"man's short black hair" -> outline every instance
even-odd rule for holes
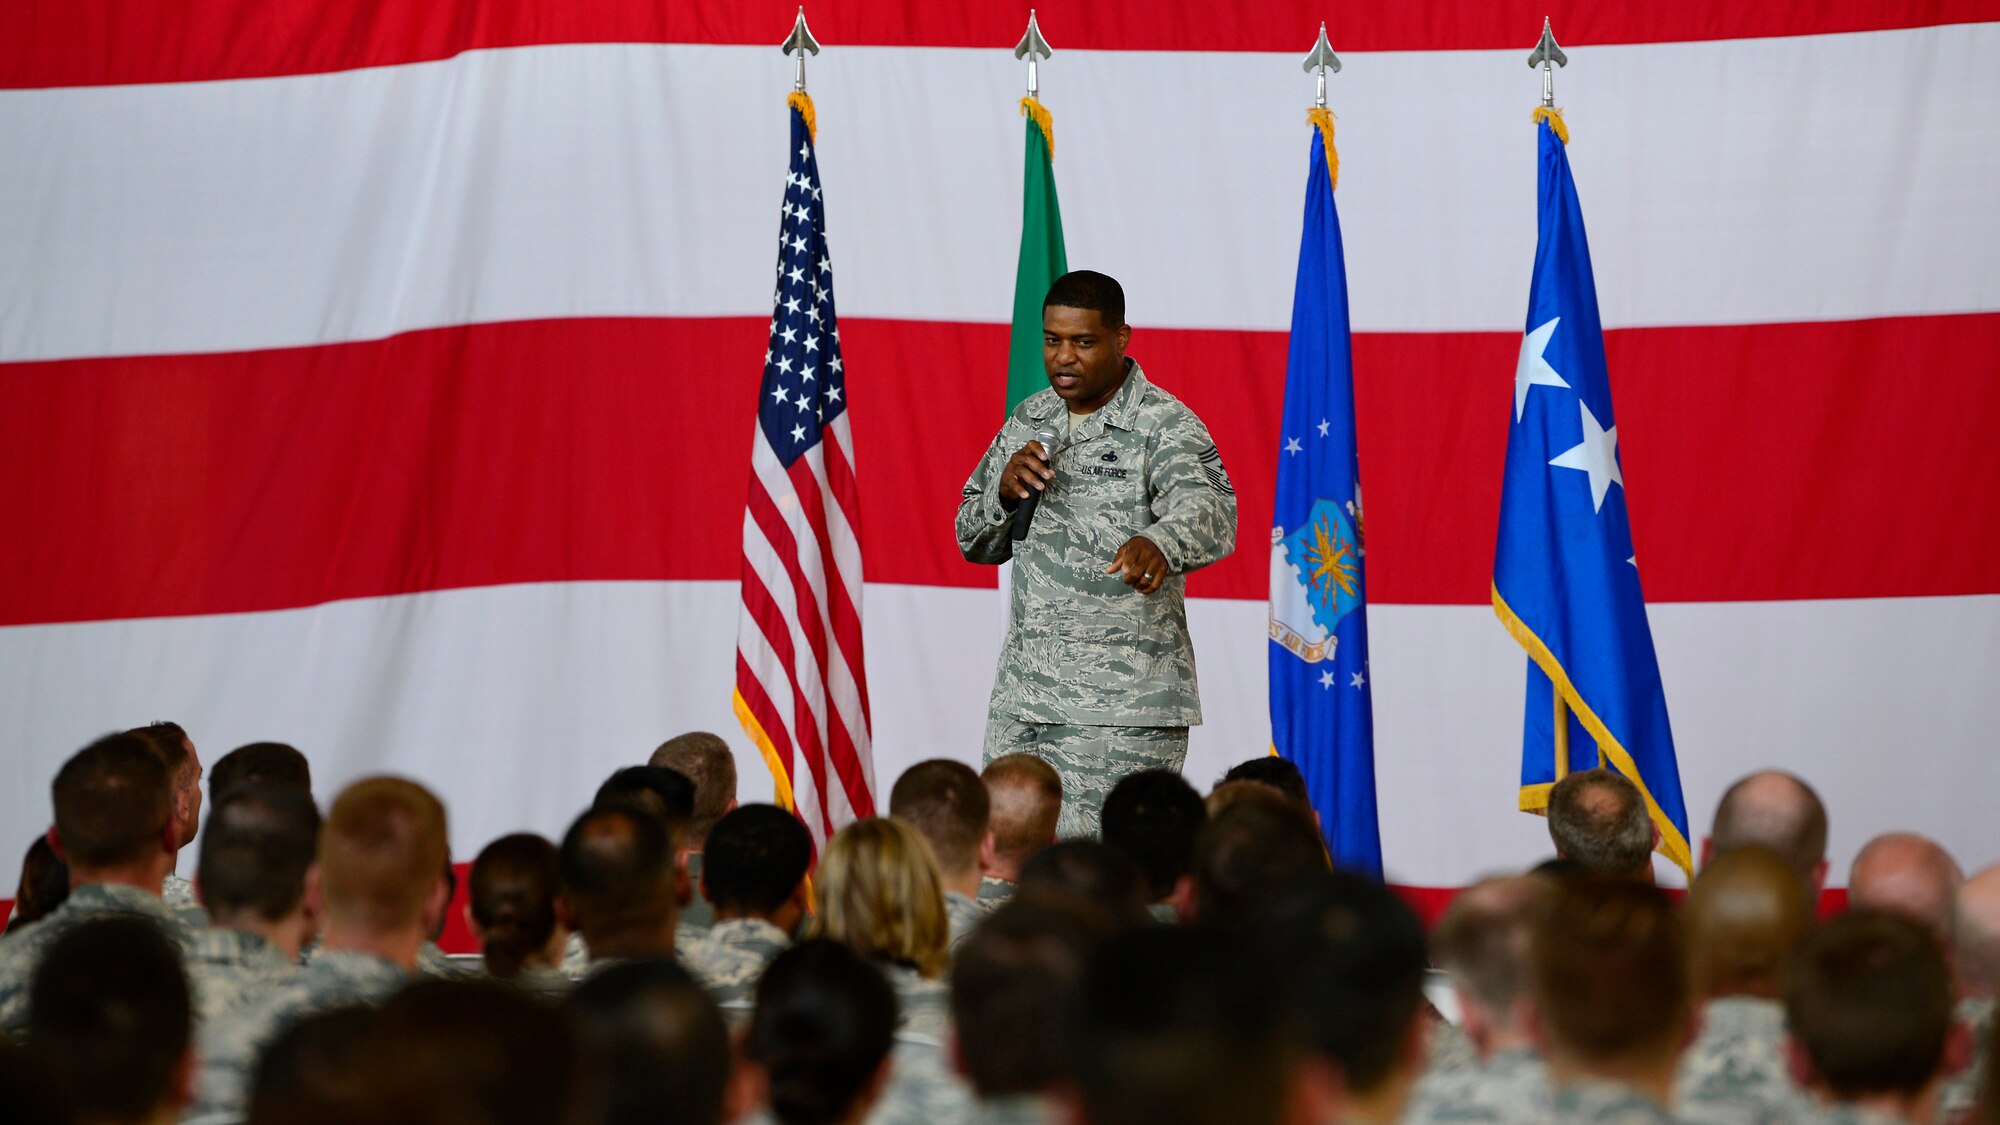
[[[950,1000],[960,1060],[973,1087],[982,1098],[1041,1093],[1075,1076],[1063,1039],[1069,1010],[1075,1002],[1086,963],[1111,932],[1101,917],[1052,902],[1015,897],[1003,904],[973,930],[955,950],[950,978]]]
[[[1098,311],[1106,329],[1114,330],[1125,325],[1126,306],[1124,292],[1119,282],[1105,274],[1088,270],[1077,270],[1065,274],[1054,281],[1047,293],[1042,308],[1063,307]]]
[[[102,737],[72,756],[57,773],[52,788],[55,828],[63,856],[72,867],[109,867],[138,861],[154,850],[164,848],[163,837],[174,814],[170,766],[150,739],[131,732]]]
[[[1267,987],[1288,999],[1312,1049],[1336,1061],[1353,1091],[1371,1093],[1390,1077],[1413,1022],[1421,1017],[1427,957],[1422,925],[1410,908],[1389,889],[1355,873],[1335,870],[1311,875],[1269,906],[1257,928],[1255,964],[1273,976]]]
[[[249,784],[281,785],[311,791],[310,763],[301,752],[291,745],[279,742],[255,742],[237,748],[219,758],[207,772],[210,794],[217,799],[239,786]]]
[[[897,778],[890,795],[888,814],[914,827],[931,846],[946,877],[953,878],[976,867],[990,820],[990,797],[978,773],[956,759],[932,759],[912,765]]]
[[[372,1006],[346,1006],[308,1014],[279,1032],[258,1057],[250,1082],[246,1121],[249,1125],[342,1125],[363,1119],[367,1108],[362,1102],[369,1060],[367,1056],[377,1013]]]
[[[1935,937],[1922,925],[1902,916],[1863,909],[1838,916],[1807,937],[1792,962],[1784,990],[1788,1027],[1810,1060],[1816,1078],[1839,1100],[1891,1094],[1912,1095],[1928,1086],[1943,1064],[1954,1009],[1951,975]]]
[[[587,978],[568,998],[567,1006],[577,1017],[605,1072],[602,1114],[592,1119],[605,1125],[650,1125],[662,1122],[714,1125],[722,1121],[732,1062],[731,1042],[722,1015],[703,987],[681,966],[662,959],[642,959],[614,965]]]
[[[412,983],[392,995],[378,1011],[367,1049],[364,1103],[369,1107],[357,1120],[442,1125],[469,1121],[554,1123],[582,1121],[592,1096],[592,1060],[569,1013],[519,989],[494,981],[429,979]]]
[[[307,869],[315,862],[321,817],[308,791],[283,786],[252,784],[225,791],[214,805],[201,840],[197,877],[202,901],[212,915],[221,917],[248,910],[264,921],[275,921],[289,914],[303,898]]]
[[[560,845],[557,870],[562,894],[587,940],[592,935],[626,927],[656,924],[677,912],[674,849],[670,832],[660,820],[643,809],[616,801],[587,811],[574,822]]]
[[[84,1120],[141,1120],[165,1107],[172,1097],[175,1078],[188,1053],[192,1030],[191,997],[179,950],[147,919],[114,916],[83,922],[58,938],[42,960],[31,986],[27,1044],[72,1112]]]
[[[1244,951],[1224,932],[1199,927],[1147,927],[1127,931],[1101,946],[1088,963],[1069,1025],[1068,1049],[1087,1116],[1094,1125],[1147,1125],[1164,1120],[1196,1125],[1276,1122],[1285,1103],[1289,1076],[1297,1060],[1296,1036],[1286,1035],[1277,998],[1254,977]]]
[[[1143,872],[1150,901],[1162,901],[1172,894],[1179,879],[1191,869],[1197,835],[1207,818],[1205,804],[1199,793],[1175,770],[1151,769],[1133,773],[1120,780],[1106,797],[1101,816],[1102,841],[1132,858]]]
[[[128,732],[149,740],[164,757],[167,765],[174,778],[176,787],[183,785],[190,767],[189,750],[191,740],[184,727],[174,721],[155,721],[144,726],[135,728]]]
[[[1225,808],[1205,824],[1198,835],[1192,874],[1196,891],[1195,917],[1206,924],[1239,928],[1300,883],[1329,870],[1322,840],[1308,816],[1292,802],[1271,794],[1260,794],[1260,799],[1239,801]]]
[[[1251,781],[1271,787],[1307,809],[1311,809],[1311,802],[1305,781],[1297,765],[1288,759],[1268,754],[1241,763],[1233,767],[1224,775],[1222,782]]]
[[[676,845],[685,836],[693,820],[696,792],[693,782],[678,771],[662,766],[641,765],[621,768],[613,773],[598,789],[592,805],[599,807],[614,803],[634,805],[660,818],[676,837]]]
[[[766,914],[782,906],[804,880],[812,860],[812,842],[807,830],[794,815],[771,804],[745,804],[723,815],[710,832],[704,853],[702,878],[707,897],[716,908]]]
[[[1140,925],[1149,921],[1143,876],[1128,856],[1100,841],[1080,838],[1061,841],[1035,854],[1022,865],[1015,897],[1028,898],[1046,897],[1101,913],[1113,926]]]
[[[766,1070],[769,1110],[781,1125],[833,1123],[845,1119],[888,1057],[893,1043],[898,1011],[895,993],[880,969],[848,945],[827,939],[811,939],[795,945],[776,956],[757,983],[755,1005],[744,1052]]]

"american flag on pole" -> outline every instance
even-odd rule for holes
[[[864,667],[861,610],[863,584],[858,496],[820,180],[815,158],[813,104],[802,91],[790,95],[791,153],[780,226],[776,291],[752,448],[752,472],[743,526],[742,597],[734,703],[738,718],[771,767],[778,799],[804,821],[818,848],[843,824],[874,813],[869,706]]]

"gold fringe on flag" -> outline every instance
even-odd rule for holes
[[[1019,104],[1023,115],[1032,119],[1044,136],[1052,160],[1054,148],[1052,126],[1052,116],[1045,106],[1034,97],[1024,97]]]
[[[1334,125],[1335,117],[1330,110],[1322,107],[1310,110],[1308,114],[1309,123],[1317,127],[1322,136],[1331,187],[1337,188],[1339,161],[1334,141]]]
[[[811,138],[816,144],[816,117],[814,105],[809,95],[803,91],[795,90],[786,97],[788,106],[799,111],[802,115]]]
[[[1535,123],[1547,122],[1565,146],[1569,143],[1570,137],[1560,109],[1543,106],[1537,106],[1530,118]]]

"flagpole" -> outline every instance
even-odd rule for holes
[[[1539,41],[1527,60],[1530,68],[1539,68],[1542,80],[1541,106],[1534,113],[1535,121],[1547,120],[1566,144],[1567,132],[1554,101],[1553,72],[1556,66],[1567,67],[1567,57],[1553,36],[1551,19],[1546,16]],[[1553,690],[1553,740],[1552,753],[1553,777],[1559,781],[1571,772],[1570,749],[1570,707],[1561,690]]]
[[[1545,16],[1544,27],[1537,45],[1528,58],[1528,64],[1531,68],[1540,67],[1542,74],[1542,105],[1544,109],[1554,110],[1553,77],[1554,66],[1567,66],[1567,56],[1559,47],[1553,35],[1551,20]]]
[[[1327,78],[1329,73],[1339,73],[1342,64],[1331,48],[1324,21],[1320,25],[1317,41],[1311,51],[1304,59],[1302,69],[1307,72],[1316,74],[1316,108],[1323,110],[1327,107]]]
[[[1053,52],[1039,30],[1035,9],[1031,9],[1030,16],[1024,35],[1013,51],[1015,59],[1026,58],[1028,65],[1026,96],[1031,100],[1038,100],[1038,81],[1037,58],[1050,58]]]
[[[794,91],[803,94],[806,90],[806,56],[820,54],[821,46],[809,30],[804,10],[801,4],[791,32],[780,48],[785,55],[796,55],[795,80]]]

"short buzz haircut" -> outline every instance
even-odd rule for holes
[[[795,815],[770,804],[748,804],[727,812],[711,830],[704,854],[702,879],[708,900],[718,909],[768,914],[778,909],[792,896],[806,876],[812,860],[812,845],[809,833]]]
[[[168,1100],[176,1072],[188,1053],[192,1032],[192,1001],[180,953],[152,921],[134,916],[108,916],[79,924],[56,940],[41,962],[31,985],[27,1041],[31,1054],[78,1120],[142,1120],[161,1109]]]
[[[952,759],[933,759],[911,766],[897,779],[890,794],[889,815],[914,827],[930,844],[946,877],[958,876],[975,867],[990,818],[990,799],[980,776],[967,765]]]
[[[209,793],[218,798],[240,785],[251,784],[281,785],[311,791],[310,763],[301,752],[289,744],[278,742],[257,742],[241,746],[222,756],[208,770]]]
[[[716,1125],[724,1120],[733,1061],[730,1034],[716,1003],[686,969],[665,959],[640,959],[616,964],[592,975],[568,996],[565,1007],[575,1014],[603,1069],[602,1116],[592,1119],[606,1125],[652,1125],[663,1122]]]
[[[1718,805],[1711,833],[1712,852],[1717,858],[1741,847],[1755,845],[1769,848],[1810,880],[1825,857],[1828,828],[1827,810],[1817,792],[1801,778],[1779,771],[1764,771],[1741,778],[1726,790]]]
[[[1305,781],[1299,767],[1290,760],[1274,755],[1265,755],[1238,764],[1230,769],[1219,784],[1241,781],[1255,782],[1272,788],[1310,810],[1311,802]]]
[[[1119,282],[1105,274],[1088,270],[1077,270],[1065,274],[1054,281],[1047,293],[1042,306],[1044,310],[1053,307],[1074,308],[1099,312],[1105,328],[1115,330],[1125,325],[1126,309],[1124,292]]]
[[[101,737],[72,756],[57,773],[52,788],[55,832],[65,861],[74,869],[110,867],[138,861],[162,845],[175,811],[170,767],[152,741],[132,732]]]
[[[1073,1075],[1063,1042],[1069,1010],[1075,1001],[1084,968],[1094,951],[1113,932],[1100,916],[1047,901],[1015,898],[1003,904],[973,930],[954,953],[949,996],[961,1063],[973,1087],[982,1099],[1017,1094],[1041,1094]]]
[[[1202,923],[1237,928],[1248,925],[1253,915],[1303,881],[1330,870],[1323,843],[1311,820],[1295,804],[1274,794],[1263,800],[1240,801],[1220,811],[1204,825],[1198,837],[1192,871],[1196,893],[1195,915]]]
[[[349,918],[371,928],[392,929],[424,921],[426,906],[446,866],[449,853],[445,809],[435,796],[421,785],[404,778],[377,776],[352,783],[336,797],[322,827],[318,860],[328,916]]]
[[[1626,879],[1577,877],[1560,881],[1550,905],[1537,916],[1532,939],[1532,978],[1536,1003],[1553,1049],[1588,1064],[1629,1060],[1677,1048],[1692,1006],[1682,927],[1668,894],[1652,884]]]
[[[669,767],[646,765],[619,768],[602,784],[594,796],[593,805],[623,804],[637,808],[659,819],[674,838],[675,849],[685,842],[695,806],[695,789],[692,781],[685,775]]]
[[[558,879],[561,892],[587,941],[595,935],[663,922],[677,915],[675,848],[672,832],[658,819],[637,806],[613,802],[588,809],[571,826],[561,843],[558,859]]]
[[[1172,894],[1180,878],[1190,872],[1197,836],[1208,817],[1202,796],[1175,770],[1150,769],[1132,773],[1119,781],[1106,797],[1100,819],[1103,842],[1131,857],[1143,872],[1150,901],[1162,901]]]
[[[1555,783],[1548,795],[1547,814],[1549,832],[1559,855],[1574,860],[1593,874],[1612,876],[1627,875],[1649,867],[1652,844],[1652,825],[1644,796],[1632,782],[1616,772],[1601,767],[1570,773]]]
[[[1516,1001],[1528,994],[1533,919],[1553,895],[1553,881],[1546,877],[1529,875],[1488,878],[1456,896],[1434,927],[1430,947],[1439,967],[1449,972],[1454,984],[1479,1002],[1497,1019],[1504,1020]]]
[[[688,833],[691,843],[701,843],[737,797],[737,773],[735,761],[728,745],[720,736],[704,731],[683,733],[668,740],[655,749],[649,760],[649,765],[669,768],[685,776],[694,785],[694,803]]]
[[[984,767],[980,775],[990,801],[989,829],[993,832],[996,856],[1018,863],[1054,841],[1062,798],[1061,777],[1050,763],[1031,753],[1015,753],[998,757]]]
[[[192,763],[189,751],[191,740],[186,731],[180,724],[170,721],[156,721],[128,732],[150,740],[165,758],[176,788],[185,787],[189,782]]]
[[[202,836],[198,864],[200,898],[212,916],[226,916],[248,911],[267,923],[284,917],[297,907],[304,894],[307,872],[315,858],[321,819],[308,791],[274,785],[241,785],[223,793],[215,803]]]
[[[1873,1095],[1917,1093],[1929,1084],[1942,1066],[1953,1013],[1952,977],[1935,937],[1916,921],[1888,913],[1862,909],[1832,919],[1806,938],[1792,962],[1784,991],[1788,1028],[1811,1061],[1816,1079],[1842,1101]]]

